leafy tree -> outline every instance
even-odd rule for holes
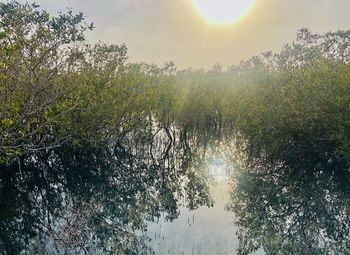
[[[75,108],[77,104],[76,100],[65,101],[65,94],[70,92],[70,87],[57,77],[64,72],[71,72],[79,62],[80,54],[75,44],[83,41],[86,27],[83,23],[83,13],[74,14],[70,11],[66,13],[62,13],[57,17],[52,17],[45,11],[39,10],[36,4],[20,4],[15,1],[11,2],[0,4],[0,55],[1,61],[0,80],[0,152],[1,162],[13,159],[26,152],[54,147],[63,143],[69,137],[52,137],[55,127],[59,126],[63,115]],[[56,104],[67,103],[57,108]]]
[[[268,254],[345,254],[349,244],[347,224],[348,218],[346,195],[348,191],[345,187],[349,180],[347,175],[349,167],[349,122],[347,117],[350,112],[349,104],[348,55],[348,32],[328,33],[324,35],[312,34],[303,29],[299,35],[301,40],[284,48],[280,54],[268,54],[267,58],[261,60],[259,65],[253,65],[253,69],[262,71],[266,74],[254,77],[239,105],[238,129],[239,133],[239,145],[244,154],[245,164],[237,183],[231,208],[238,216],[240,244],[240,254],[246,254],[262,246]]]

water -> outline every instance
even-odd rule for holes
[[[20,172],[16,161],[2,167],[0,174],[0,254],[93,254],[150,254],[152,249],[155,254],[237,254],[238,247],[243,254],[263,247],[267,254],[347,254],[350,249],[350,212],[349,186],[350,174],[347,161],[315,161],[318,170],[310,171],[315,165],[297,161],[280,171],[282,165],[278,164],[254,171],[235,169],[232,161],[225,161],[216,150],[212,151],[196,140],[177,133],[163,135],[158,138],[141,129],[118,140],[107,149],[96,148],[86,144],[83,151],[73,147],[58,148],[53,151],[43,151],[21,158]],[[264,254],[260,250],[254,254]]]
[[[239,241],[236,235],[237,229],[234,224],[235,219],[232,213],[225,209],[226,205],[230,202],[230,194],[232,191],[232,183],[230,180],[230,176],[233,170],[229,162],[222,159],[210,158],[206,169],[211,180],[210,189],[210,194],[213,199],[214,203],[212,207],[203,206],[197,209],[192,211],[185,207],[180,208],[180,214],[178,218],[171,222],[167,221],[163,216],[157,223],[151,223],[148,227],[147,235],[151,238],[150,245],[155,254],[186,255],[205,255],[220,254],[222,255],[235,254],[239,245]],[[261,251],[252,254],[260,255],[265,253]]]

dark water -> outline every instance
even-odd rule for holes
[[[340,161],[336,172],[325,171],[297,174],[293,171],[273,172],[261,175],[237,168],[232,160],[222,155],[231,154],[219,144],[193,136],[186,132],[174,129],[142,129],[121,135],[105,147],[94,147],[88,143],[77,146],[66,146],[19,157],[19,162],[10,162],[0,167],[0,254],[235,254],[286,254],[346,254],[350,249],[350,222],[349,211],[350,205],[349,170]]]

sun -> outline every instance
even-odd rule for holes
[[[192,2],[195,7],[200,15],[206,19],[208,23],[212,24],[223,25],[231,24],[237,21],[242,17],[250,10],[253,5],[254,0],[192,0]]]

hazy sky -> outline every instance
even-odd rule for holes
[[[88,22],[93,21],[96,27],[94,31],[87,34],[90,42],[102,41],[110,43],[126,43],[131,61],[138,62],[143,61],[156,63],[161,65],[165,62],[172,61],[182,69],[191,66],[208,68],[219,62],[225,66],[237,63],[242,60],[269,50],[278,50],[286,43],[292,43],[298,28],[306,27],[315,32],[326,32],[331,30],[350,29],[350,0],[255,0],[254,6],[246,16],[237,23],[229,26],[210,26],[194,9],[191,0],[35,0],[38,4],[52,13],[71,7],[75,11],[83,11]],[[247,1],[245,0],[231,0],[235,1]]]

